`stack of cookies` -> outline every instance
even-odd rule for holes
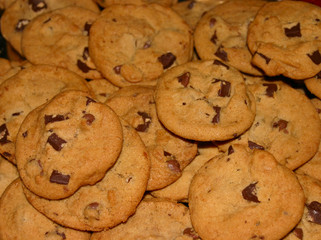
[[[258,0],[206,0],[186,1],[164,0],[104,0],[62,0],[2,0],[0,6],[3,10],[1,21],[1,32],[7,43],[7,58],[0,60],[0,239],[85,239],[90,240],[121,239],[285,240],[295,239],[308,240],[321,239],[321,144],[321,7],[315,4],[291,0],[276,1]]]

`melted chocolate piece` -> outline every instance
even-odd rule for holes
[[[178,77],[178,81],[185,87],[187,87],[188,83],[189,85],[190,75],[191,75],[190,72],[187,72],[183,74]]]
[[[87,73],[91,70],[93,70],[92,68],[88,67],[88,65],[80,60],[78,58],[77,62],[77,66],[82,72]]]
[[[269,63],[271,59],[271,58],[268,57],[261,53],[257,52],[255,54],[259,55],[261,57],[265,60],[266,64],[270,64]]]
[[[120,74],[121,73],[121,69],[122,65],[118,65],[113,68],[113,69],[116,74]]]
[[[316,201],[312,201],[311,203],[306,205],[310,218],[310,220],[309,221],[314,223],[319,224],[321,225],[321,203],[320,203]]]
[[[215,65],[219,65],[224,66],[228,71],[229,67],[229,66],[218,60],[214,60],[213,64]]]
[[[27,25],[29,24],[30,20],[28,19],[20,19],[17,23],[15,27],[15,31],[20,32],[22,32]]]
[[[46,9],[47,7],[47,5],[45,1],[43,0],[28,0],[28,4],[31,5],[33,11],[36,12],[43,10],[41,9]]]
[[[137,112],[137,114],[141,116],[144,122],[143,124],[139,124],[135,129],[140,132],[146,132],[146,131],[148,128],[151,122],[152,118],[145,112]]]
[[[191,237],[193,240],[200,239],[200,238],[197,234],[193,228],[186,228],[185,230],[184,228],[183,235],[185,235]]]
[[[213,123],[215,124],[220,122],[220,115],[221,107],[215,106],[213,106],[213,108],[216,114],[215,115],[212,120],[212,124]]]
[[[169,52],[165,54],[164,54],[159,57],[158,56],[158,61],[163,65],[163,69],[167,69],[168,68],[175,62],[176,58],[177,57],[170,52]]]
[[[277,85],[275,84],[265,83],[262,85],[267,87],[266,92],[265,94],[269,97],[273,97],[274,95],[274,91],[275,93],[278,89]]]
[[[300,228],[296,228],[293,230],[293,234],[299,239],[302,240],[303,238],[303,230]]]
[[[248,141],[248,147],[253,150],[254,149],[264,150],[265,148],[262,146],[254,142],[250,141]]]
[[[257,182],[255,183],[253,183],[249,185],[245,188],[242,191],[242,195],[244,199],[250,201],[258,203],[260,203],[260,202],[257,197],[256,194],[256,186]]]
[[[67,119],[69,119],[69,117],[65,117],[64,115],[59,115],[60,114],[56,115],[45,115],[44,119],[45,121],[45,125],[48,125],[46,124],[56,122],[60,121],[63,121]]]
[[[68,185],[70,179],[70,175],[65,175],[61,173],[56,170],[53,170],[53,171],[50,177],[50,182],[59,184],[64,185]]]
[[[93,99],[89,97],[85,97],[87,98],[86,105],[87,106],[91,103],[95,103],[97,102]]]
[[[86,123],[87,125],[91,125],[95,119],[94,115],[90,114],[86,114],[82,117],[86,119]]]
[[[215,25],[215,24],[217,20],[215,18],[211,18],[209,22],[210,29],[211,28]],[[216,32],[215,33],[216,35]]]
[[[230,97],[231,87],[231,83],[227,81],[218,79],[214,79],[216,80],[212,83],[219,82],[221,82],[220,89],[218,92],[218,96],[223,97]]]
[[[233,152],[234,154],[234,150],[231,144],[228,149],[228,155],[232,154]]]
[[[319,51],[317,50],[315,51],[311,54],[307,54],[309,58],[313,61],[314,64],[319,65],[321,62],[321,56]]]
[[[294,26],[291,28],[284,28],[284,32],[286,36],[290,38],[293,37],[299,37],[303,36],[301,34],[300,27],[300,23],[298,23],[298,24]]]
[[[279,131],[285,130],[287,127],[288,121],[281,119],[278,121],[273,123],[273,128],[279,128]]]
[[[7,128],[6,124],[2,124],[0,127],[0,144],[3,145],[11,142],[12,141],[8,140],[9,132]]]
[[[225,52],[222,48],[222,46],[220,46],[217,50],[214,55],[221,59],[222,60],[226,62],[228,61],[228,57],[227,52]]]
[[[216,31],[215,31],[210,40],[212,42],[215,44],[217,43],[217,38],[218,40],[217,36]]]
[[[168,168],[172,171],[176,173],[180,173],[181,172],[180,165],[178,161],[174,159],[170,160],[168,160],[167,163]]]
[[[64,139],[60,138],[56,133],[53,133],[48,137],[47,142],[57,151],[61,151],[65,143],[67,143]]]

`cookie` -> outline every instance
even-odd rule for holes
[[[127,222],[121,224],[111,229],[101,232],[93,233],[91,240],[118,239],[126,239],[130,240],[143,239],[178,239],[187,240],[198,239],[198,236],[193,229],[191,223],[189,215],[189,209],[182,204],[171,201],[160,199],[152,199],[148,198],[143,200],[139,205],[134,215],[129,218]]]
[[[114,85],[109,81],[105,79],[101,78],[102,79],[95,79],[88,81],[88,84],[91,88],[95,95],[95,98],[99,101],[103,103],[107,100],[110,95],[120,89],[118,87]]]
[[[321,238],[321,221],[319,217],[321,213],[321,198],[320,194],[321,188],[321,182],[307,175],[298,174],[297,177],[303,189],[306,198],[304,212],[300,222],[295,227],[283,240],[317,240]]]
[[[178,0],[95,0],[100,6],[104,8],[114,4],[135,4],[139,5],[155,3],[165,6],[169,7],[174,4],[177,3]]]
[[[264,5],[258,12],[256,16],[249,26],[247,42],[249,49],[253,55],[252,63],[263,70],[266,75],[271,76],[283,75],[293,79],[301,80],[313,77],[321,70],[321,41],[319,40],[321,36],[321,24],[320,20],[321,8],[313,4],[301,1],[281,1],[277,2],[270,2]]]
[[[200,168],[209,160],[219,154],[219,149],[211,143],[199,143],[198,148],[198,154],[192,162],[182,171],[182,175],[176,181],[169,185],[161,189],[149,192],[151,195],[158,198],[163,198],[168,199],[179,202],[188,202],[188,194],[190,183],[193,177]]]
[[[186,62],[190,60],[192,56],[193,45],[192,36],[192,31],[181,17],[171,9],[157,4],[139,5],[124,5],[116,4],[104,9],[100,15],[90,28],[89,43],[89,52],[91,57],[97,68],[105,78],[109,80],[115,85],[121,87],[132,85],[155,85],[158,77],[165,71],[172,67]]]
[[[255,117],[255,103],[252,95],[248,91],[241,73],[236,69],[217,60],[213,61],[196,61],[183,64],[169,70],[160,77],[157,86],[155,99],[157,112],[159,118],[166,128],[179,136],[189,139],[200,141],[226,140],[238,136],[250,127]]]
[[[18,178],[19,175],[18,174],[17,168],[11,163],[5,159],[0,156],[0,198],[1,196],[9,184],[17,178]]]
[[[265,150],[274,155],[278,162],[293,170],[305,163],[315,155],[318,149],[320,141],[320,119],[315,108],[309,99],[301,92],[280,81],[262,81],[262,82],[247,85],[249,89],[255,97],[256,101],[256,117],[250,129],[241,136],[232,142],[242,144],[252,149],[256,148]],[[224,147],[226,152],[229,145]]]
[[[22,33],[24,29],[33,18],[43,13],[51,11],[55,9],[63,8],[69,6],[78,6],[86,8],[99,13],[100,11],[96,3],[91,0],[62,0],[58,1],[54,0],[18,0],[13,2],[8,8],[6,8],[1,18],[1,32],[3,36],[12,46],[18,53],[22,55],[21,44],[21,39]]]
[[[197,153],[197,144],[193,142],[183,139],[171,133],[159,122],[156,110],[154,97],[155,89],[154,87],[140,86],[129,86],[123,88],[111,95],[105,103],[109,106],[122,118],[131,124],[139,134],[147,148],[147,150],[151,160],[151,168],[150,177],[148,183],[147,190],[154,190],[162,188],[176,181],[181,175],[183,170],[194,158]]]
[[[92,235],[88,232],[83,232],[61,226],[51,221],[31,206],[25,196],[22,189],[22,183],[20,179],[16,179],[13,183],[10,184],[0,200],[0,239],[5,240],[10,240],[14,239],[19,240],[29,239],[38,240],[57,239],[55,240],[68,239],[89,240]]]
[[[19,68],[17,73],[3,82],[0,86],[0,154],[5,158],[15,163],[15,141],[17,133],[22,122],[28,113],[35,108],[46,102],[60,92],[69,89],[73,89],[85,91],[91,94],[91,91],[86,82],[83,78],[72,72],[62,68],[45,65],[38,65],[36,66],[30,66],[23,69]]]
[[[72,6],[54,10],[50,12],[42,14],[32,19],[24,29],[21,39],[21,44],[22,52],[26,59],[35,65],[40,64],[47,64],[66,68],[85,78],[92,79],[101,78],[101,74],[97,70],[89,55],[88,42],[89,28],[98,16],[98,13],[78,6]]]
[[[231,0],[216,6],[204,14],[198,22],[194,34],[195,48],[200,58],[204,60],[217,59],[234,67],[243,72],[254,75],[262,75],[262,71],[251,64],[252,56],[247,46],[247,37],[248,25],[254,18],[257,12],[267,1],[255,0]]]
[[[235,239],[235,235],[239,239],[269,239],[277,240],[283,237],[294,228],[300,220],[303,213],[305,198],[302,188],[294,173],[287,168],[279,164],[271,154],[262,150],[247,151],[246,148],[240,145],[232,145],[227,153],[217,156],[206,163],[197,173],[192,180],[189,192],[189,206],[192,224],[196,231],[202,239],[229,240]]]
[[[57,95],[45,104],[31,111],[27,116],[21,125],[17,137],[15,151],[18,170],[21,178],[26,187],[39,196],[50,199],[58,199],[67,197],[71,195],[82,186],[87,185],[92,185],[103,178],[107,170],[112,167],[117,159],[122,147],[122,134],[121,125],[118,116],[106,105],[95,101],[86,92],[72,90],[65,91]]]
[[[146,189],[150,168],[150,162],[144,145],[136,131],[128,124],[122,121],[124,141],[122,150],[118,159],[114,166],[108,171],[102,180],[94,185],[81,187],[76,193],[69,197],[61,200],[48,200],[35,195],[26,188],[24,190],[27,198],[35,208],[53,220],[63,225],[82,230],[99,231],[113,227],[122,222],[126,221],[130,215],[134,214],[137,206],[141,200]]]

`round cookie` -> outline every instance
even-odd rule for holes
[[[91,0],[58,0],[60,1],[52,0],[16,0],[7,8],[5,10],[1,18],[1,32],[3,36],[13,47],[18,53],[22,55],[21,44],[21,39],[22,33],[24,29],[33,18],[43,13],[51,11],[55,9],[63,8],[69,6],[80,6],[99,13],[100,11],[96,3]]]
[[[1,197],[1,196],[9,184],[17,178],[18,178],[19,175],[16,167],[11,163],[5,159],[0,156],[0,199]]]
[[[159,78],[155,96],[157,113],[160,120],[164,125],[168,129],[179,136],[189,139],[201,141],[224,140],[230,139],[239,135],[250,127],[255,117],[255,103],[252,95],[248,91],[241,73],[236,69],[217,60],[213,61],[196,61],[183,64],[169,70]]]
[[[251,64],[252,56],[247,46],[247,37],[248,25],[254,18],[257,12],[267,1],[255,0],[230,0],[216,6],[204,14],[198,22],[194,34],[195,48],[200,58],[204,60],[216,59],[225,62],[243,72],[254,75],[262,75],[262,71]]]
[[[193,177],[200,168],[209,160],[219,154],[219,149],[212,144],[205,144],[199,143],[198,150],[199,154],[195,158],[182,172],[182,176],[171,184],[161,189],[150,192],[151,195],[157,198],[163,198],[168,199],[179,202],[188,202],[188,194],[190,183]]]
[[[120,89],[118,87],[114,85],[109,81],[105,79],[101,78],[102,79],[95,79],[88,81],[88,85],[90,86],[94,93],[97,100],[103,103],[107,100],[110,95]]]
[[[71,196],[61,200],[48,200],[35,195],[26,188],[24,190],[27,198],[35,208],[56,222],[76,229],[94,231],[101,231],[105,229],[111,228],[127,220],[130,215],[134,214],[137,206],[140,202],[146,189],[150,168],[150,161],[144,145],[136,131],[128,124],[122,121],[123,131],[123,148],[117,161],[113,167],[108,171],[103,179],[94,185],[81,187],[78,191]]]
[[[129,86],[123,88],[111,95],[105,103],[109,106],[120,116],[124,119],[136,129],[146,146],[151,162],[151,170],[147,188],[147,190],[153,190],[162,188],[176,181],[181,175],[183,170],[194,158],[197,153],[197,144],[193,142],[183,139],[171,133],[159,122],[156,110],[154,97],[155,89],[154,87],[140,86]]]
[[[61,226],[51,221],[31,206],[25,196],[22,189],[22,183],[20,179],[17,179],[10,184],[0,200],[0,240],[23,240],[27,239],[38,240],[57,240],[66,239],[89,240],[92,235],[88,232],[83,232]]]
[[[256,117],[250,129],[238,138],[231,142],[225,143],[222,148],[225,152],[229,145],[235,143],[242,144],[252,149],[263,149],[271,153],[277,160],[281,164],[293,170],[305,163],[315,155],[318,149],[320,141],[320,132],[321,130],[320,119],[315,108],[308,98],[301,92],[280,81],[263,81],[252,84],[248,84],[248,88],[256,98]]]
[[[121,87],[140,84],[145,85],[155,85],[157,79],[163,72],[172,67],[186,62],[191,59],[193,50],[192,31],[180,16],[171,9],[157,4],[139,5],[121,5],[115,4],[103,10],[101,14],[90,28],[89,43],[89,53],[101,74],[107,79],[117,86]]]
[[[91,92],[85,79],[72,72],[62,68],[45,65],[36,65],[21,69],[13,76],[4,81],[0,86],[0,154],[5,158],[15,163],[15,141],[17,133],[22,122],[28,113],[35,108],[46,102],[60,92],[69,89],[73,89]]]
[[[305,175],[297,174],[297,177],[303,189],[306,198],[304,212],[301,221],[295,227],[283,240],[317,240],[321,238],[321,222],[320,218],[321,210],[321,198],[320,194],[321,188],[321,182],[309,176]]]
[[[196,231],[202,239],[228,240],[241,239],[261,239],[278,240],[285,236],[300,220],[303,213],[305,197],[301,186],[293,172],[287,168],[279,164],[271,154],[262,150],[247,151],[246,148],[240,145],[232,145],[227,153],[219,155],[206,163],[197,173],[192,180],[189,192],[189,206],[192,224]]]
[[[300,80],[306,79],[315,76],[321,69],[321,23],[320,18],[321,12],[321,8],[313,4],[301,1],[280,1],[278,2],[270,2],[264,5],[258,12],[256,16],[249,26],[247,42],[249,49],[253,55],[252,63],[263,70],[267,76],[272,76],[283,75],[290,78]]]
[[[118,240],[125,239],[129,240],[144,239],[173,239],[188,240],[199,239],[192,227],[189,215],[189,209],[182,204],[171,201],[160,199],[153,199],[149,198],[143,200],[139,205],[134,215],[129,218],[128,221],[108,230],[92,234],[91,240],[102,240],[109,239]]]
[[[99,15],[98,13],[78,6],[71,6],[60,9],[57,9],[40,15],[32,19],[24,29],[21,39],[21,46],[23,54],[27,60],[36,65],[39,64],[47,64],[66,68],[85,78],[92,79],[101,78],[101,74],[97,70],[89,55],[88,42],[89,29],[92,24]]]
[[[139,5],[155,3],[165,6],[169,7],[174,4],[177,3],[178,0],[95,0],[100,6],[104,8],[114,4],[135,4]]]
[[[103,178],[107,170],[112,167],[117,159],[122,147],[122,131],[118,116],[107,106],[92,99],[86,92],[72,90],[65,91],[57,95],[45,104],[31,111],[27,116],[21,125],[16,140],[16,159],[18,170],[23,182],[26,187],[39,196],[50,199],[58,199],[67,197],[71,195],[82,186],[87,185],[92,185]]]

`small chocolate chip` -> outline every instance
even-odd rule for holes
[[[28,135],[28,131],[26,131],[22,133],[22,135],[25,139]]]
[[[215,25],[215,24],[217,20],[215,18],[211,18],[209,22],[210,29],[211,28]]]
[[[176,58],[177,57],[170,52],[169,52],[165,54],[164,54],[159,57],[158,56],[158,61],[163,65],[163,69],[166,69],[170,67],[175,62]]]
[[[215,124],[220,122],[220,115],[221,107],[215,106],[213,108],[216,114],[214,116],[212,120],[212,124],[213,123]]]
[[[187,6],[188,9],[192,9],[194,7],[195,1],[191,1]]]
[[[141,111],[137,112],[138,115],[142,117],[144,123],[143,124],[139,124],[135,129],[140,132],[147,132],[145,131],[149,128],[150,122],[151,124],[152,118],[145,112],[139,112]]]
[[[167,161],[167,165],[170,170],[174,172],[179,173],[181,172],[180,165],[178,161],[174,159]]]
[[[282,119],[278,120],[279,121],[273,123],[272,127],[275,128],[279,128],[279,131],[286,130],[288,122],[288,121]]]
[[[274,95],[274,91],[275,93],[278,89],[277,85],[276,84],[264,83],[263,86],[267,87],[266,92],[265,94],[269,97],[273,97]]]
[[[321,62],[321,56],[319,51],[317,50],[315,51],[311,54],[307,54],[309,58],[313,61],[314,64],[319,65]]]
[[[312,201],[311,203],[306,205],[307,209],[308,209],[309,217],[310,217],[309,221],[314,223],[319,224],[321,225],[321,203],[320,203],[316,201]]]
[[[216,56],[222,60],[226,62],[229,61],[228,58],[227,52],[225,52],[222,48],[222,46],[220,46],[217,50],[214,55]]]
[[[151,47],[151,41],[147,41],[146,43],[145,41],[145,45],[144,43],[143,49],[146,49]]]
[[[93,70],[92,68],[88,67],[88,65],[80,60],[78,58],[77,62],[77,66],[82,72],[87,73],[91,70]]]
[[[17,116],[22,115],[20,114],[24,112],[22,111],[20,112],[18,112],[12,113],[12,116]]]
[[[5,123],[1,125],[0,128],[0,144],[3,145],[11,142],[12,141],[8,140],[8,136],[10,135],[6,125]]]
[[[86,119],[86,123],[87,125],[91,125],[95,119],[94,115],[90,114],[86,114],[82,117]]]
[[[231,144],[228,149],[228,155],[232,154],[233,152],[234,154],[234,149]]]
[[[229,67],[229,66],[218,60],[214,60],[213,64],[215,65],[219,65],[224,66],[228,71]]]
[[[45,123],[46,126],[49,123],[57,122],[59,121],[63,121],[67,119],[69,119],[69,117],[65,117],[64,115],[59,115],[60,114],[56,115],[45,115],[44,119]]]
[[[172,154],[166,151],[163,151],[164,156],[168,157],[172,156]]]
[[[293,233],[298,239],[303,240],[303,230],[300,228],[295,228],[293,231]]]
[[[120,74],[121,73],[121,69],[122,65],[118,65],[113,68],[113,69],[116,74]]]
[[[68,185],[70,179],[70,175],[65,175],[61,173],[56,170],[53,170],[51,175],[50,178],[50,182],[59,184],[64,185]]]
[[[185,72],[185,73],[179,76],[178,77],[178,81],[185,87],[187,87],[188,83],[189,85],[190,75],[191,75],[190,72]]]
[[[217,35],[216,31],[215,31],[210,40],[212,42],[215,44],[217,43],[217,38],[218,40]]]
[[[17,23],[15,27],[15,30],[18,32],[22,32],[27,25],[29,24],[30,20],[28,19],[20,19]]]
[[[47,142],[57,151],[61,151],[64,146],[65,143],[67,143],[64,139],[60,138],[56,133],[53,133],[48,137]]]
[[[84,26],[84,30],[87,36],[89,35],[90,27],[91,29],[92,24],[91,24],[87,22],[86,22]]]
[[[271,59],[271,58],[268,57],[261,53],[257,52],[255,54],[259,55],[261,57],[265,60],[266,64],[270,64],[269,63]]]
[[[87,106],[91,103],[95,103],[97,102],[93,99],[89,97],[85,97],[87,98],[86,105]]]
[[[242,190],[242,195],[244,199],[250,201],[260,203],[260,201],[259,201],[257,196],[256,195],[256,186],[257,182],[250,184]]]
[[[36,12],[43,10],[41,9],[46,9],[47,7],[47,5],[45,1],[43,0],[28,0],[29,5],[31,5],[33,11]]]
[[[254,149],[264,150],[264,147],[254,142],[250,141],[248,141],[248,147],[253,150]]]
[[[290,38],[293,37],[299,37],[303,36],[301,34],[300,27],[300,23],[296,23],[298,24],[290,28],[284,28],[284,32],[286,36]]]

